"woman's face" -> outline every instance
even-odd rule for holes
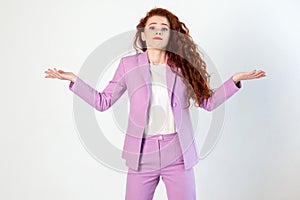
[[[162,16],[151,16],[147,21],[144,30],[144,32],[141,32],[141,36],[142,40],[146,42],[147,48],[148,49],[157,49],[164,50],[168,43],[170,35],[170,26],[169,22],[167,18]]]

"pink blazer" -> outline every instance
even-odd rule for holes
[[[126,164],[129,168],[137,170],[139,165],[140,153],[145,124],[147,119],[147,115],[151,89],[149,61],[147,51],[139,54],[123,57],[120,61],[119,65],[112,79],[103,91],[99,92],[87,84],[78,77],[75,83],[71,82],[69,86],[70,90],[80,97],[94,108],[100,111],[104,111],[112,106],[121,96],[127,90],[130,103],[130,107],[129,116],[122,154],[122,158],[126,159]],[[199,160],[198,150],[194,141],[194,136],[187,99],[187,93],[185,85],[181,78],[171,71],[168,66],[166,73],[166,78],[170,102],[173,113],[181,149],[183,153],[184,164],[186,169],[193,167]],[[216,89],[212,96],[208,101],[204,103],[203,108],[208,111],[212,111],[238,91],[241,87],[241,83],[235,85],[231,77],[226,81],[220,87]]]

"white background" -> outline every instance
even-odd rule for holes
[[[206,52],[214,62],[222,79],[225,80],[238,71],[249,71],[256,68],[266,70],[267,78],[243,82],[243,88],[226,103],[226,115],[221,138],[211,154],[199,162],[195,168],[197,183],[197,199],[208,200],[266,200],[300,200],[300,122],[300,99],[298,82],[300,75],[300,35],[300,3],[296,0],[256,0],[240,1],[236,0],[184,1],[104,1],[88,0],[84,1],[72,0],[26,0],[0,0],[0,45],[1,87],[0,172],[0,199],[11,200],[24,199],[28,200],[67,199],[77,200],[108,199],[125,199],[126,174],[112,170],[100,164],[84,149],[76,132],[72,108],[73,94],[68,89],[68,82],[44,79],[44,71],[49,67],[55,67],[76,73],[90,53],[103,42],[115,35],[134,29],[146,12],[155,6],[167,8],[189,27],[191,36]],[[167,199],[162,180],[156,190],[154,199]],[[103,89],[105,85],[101,85],[98,89]]]

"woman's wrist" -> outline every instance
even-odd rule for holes
[[[233,75],[232,78],[235,84],[236,84],[241,81],[240,80],[236,75]]]
[[[77,76],[75,75],[69,80],[74,83],[75,83],[77,78]]]

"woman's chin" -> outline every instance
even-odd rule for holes
[[[151,46],[146,48],[148,49],[146,50],[158,50],[165,51],[166,49],[166,47],[162,46]]]

